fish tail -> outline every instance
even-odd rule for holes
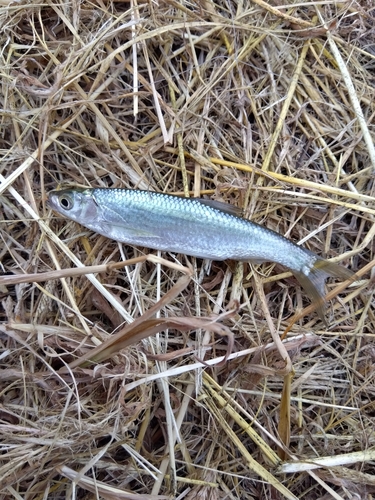
[[[327,323],[325,317],[325,280],[330,276],[340,278],[346,280],[350,279],[354,281],[355,273],[340,265],[318,258],[310,269],[308,275],[300,271],[294,271],[295,276],[313,303],[317,305],[317,312],[319,316],[325,324]]]

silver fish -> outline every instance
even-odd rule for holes
[[[49,192],[48,205],[55,211],[106,237],[125,243],[215,260],[233,259],[238,261],[275,262],[291,270],[313,302],[318,302],[318,312],[323,321],[324,289],[325,280],[329,275],[345,279],[353,279],[354,273],[344,267],[327,261],[275,232],[236,215],[235,209],[230,205],[209,200],[194,198],[185,198],[161,193],[138,190],[118,189],[93,189],[71,188]]]

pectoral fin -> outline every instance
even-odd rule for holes
[[[100,219],[94,229],[95,230],[106,236],[117,240],[131,243],[133,240],[141,238],[160,238],[158,235],[153,233],[152,230],[145,230],[142,226],[142,220],[140,220],[139,225],[135,226],[128,223],[127,219],[116,211],[109,207],[105,207],[102,211]],[[100,227],[100,231],[98,231],[98,226]]]
[[[147,231],[142,229],[138,227],[132,227],[128,225],[121,223],[117,223],[101,221],[100,226],[100,233],[106,236],[117,240],[126,242],[127,241],[131,242],[135,239],[144,238],[161,238],[157,234],[153,234],[151,231]]]

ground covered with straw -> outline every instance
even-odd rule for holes
[[[375,161],[375,12],[373,0],[333,1],[230,0],[32,3],[0,1],[1,42],[0,291],[0,496],[7,499],[86,498],[123,499],[167,498],[190,499],[368,499],[375,495],[374,372],[374,302],[371,270],[374,263],[375,206],[374,183]],[[215,199],[237,206],[245,216],[358,273],[354,282],[329,281],[325,325],[290,272],[271,263],[213,262],[118,244],[52,212],[46,204],[48,191],[67,185],[134,188]]]

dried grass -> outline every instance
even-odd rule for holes
[[[372,0],[301,2],[230,1],[86,2],[31,4],[1,0],[1,136],[0,205],[1,318],[0,498],[108,498],[313,499],[371,498],[374,494],[374,294],[370,279],[374,263],[375,207],[374,185],[375,13]],[[182,256],[162,255],[109,241],[47,211],[45,204],[47,191],[63,184],[139,188],[222,199],[244,210],[245,216],[304,244],[318,254],[347,263],[360,278],[347,288],[330,284],[329,328],[322,324],[291,275],[271,264],[256,267],[229,262],[209,264]]]

